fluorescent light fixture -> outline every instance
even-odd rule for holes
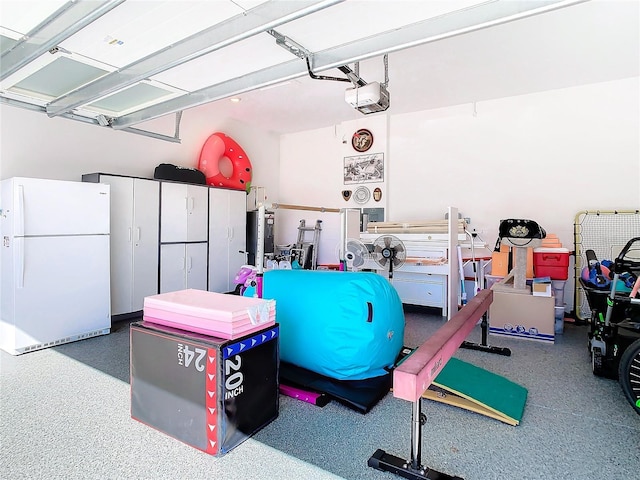
[[[135,84],[76,109],[79,113],[84,111],[101,113],[110,116],[117,116],[129,113],[141,108],[144,108],[166,100],[184,95],[186,92],[171,86],[152,80],[147,80]]]
[[[114,68],[76,54],[71,54],[60,51],[54,53],[46,53],[37,59],[0,82],[0,88],[28,97],[50,101],[70,91],[109,73]]]
[[[239,97],[234,97],[230,98],[230,100],[232,103],[237,103],[241,102],[241,98]]]
[[[0,52],[8,51],[11,48],[19,41],[11,37],[0,34]]]

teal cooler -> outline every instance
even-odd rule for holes
[[[227,340],[145,322],[132,323],[130,331],[131,385],[131,417],[210,455],[220,455],[228,452],[275,419],[279,410],[279,325],[275,325],[239,339]]]

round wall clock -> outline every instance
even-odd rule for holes
[[[359,129],[353,134],[351,143],[354,149],[359,152],[365,152],[370,149],[373,143],[373,136],[371,132],[367,129]]]

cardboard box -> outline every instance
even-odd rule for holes
[[[489,310],[489,330],[491,334],[535,340],[549,343],[553,343],[555,338],[554,323],[554,297],[545,297],[496,291],[494,290],[492,303]]]
[[[543,296],[548,297],[552,296],[551,285],[551,280],[549,279],[544,280],[534,279],[532,285],[532,295],[537,296]]]
[[[131,417],[211,455],[220,455],[228,452],[275,419],[279,410],[278,376],[279,372],[279,326],[276,325],[235,340],[227,340],[146,322],[132,323],[130,331],[131,393]]]

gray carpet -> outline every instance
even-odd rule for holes
[[[401,457],[410,456],[410,404],[388,395],[365,416],[334,402],[321,408],[282,396],[279,418],[225,456],[212,457],[129,418],[129,323],[119,322],[112,334],[14,357],[3,352],[0,356],[0,478],[7,479],[237,479],[360,479],[383,480],[399,478],[367,467],[367,460],[378,447]],[[491,344],[512,348],[511,358],[468,350],[458,350],[457,357],[506,377],[526,387],[530,392],[521,424],[515,427],[454,407],[424,400],[422,410],[428,418],[423,430],[422,459],[426,466],[470,480],[503,479],[633,479],[640,473],[640,418],[626,401],[617,382],[592,376],[584,326],[567,325],[563,336],[554,345],[490,336]],[[414,311],[406,313],[405,345],[417,346],[443,323],[442,317]],[[468,340],[477,341],[481,337],[478,326]]]

